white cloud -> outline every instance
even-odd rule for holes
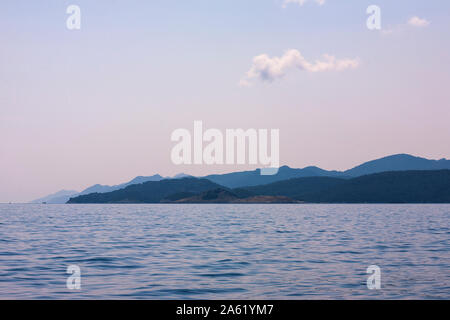
[[[252,80],[257,79],[270,82],[281,78],[291,69],[297,69],[310,72],[341,71],[350,68],[355,68],[359,66],[359,59],[337,59],[333,56],[327,54],[323,55],[323,60],[317,60],[313,62],[308,62],[298,50],[292,49],[285,52],[284,56],[271,58],[266,54],[259,55],[253,58],[253,65],[246,75],[240,82],[240,86],[250,86]]]
[[[294,4],[298,4],[299,6],[303,6],[308,0],[284,0],[283,7],[284,8],[286,8],[289,4],[293,3]],[[322,6],[325,2],[325,0],[315,0],[313,1]]]
[[[416,16],[412,16],[406,23],[392,26],[386,29],[382,28],[381,33],[384,35],[389,35],[398,34],[403,32],[407,32],[409,28],[416,28],[427,27],[431,22],[425,19],[420,18]]]
[[[429,25],[431,23],[425,19],[420,18],[416,16],[413,16],[415,17],[411,17],[408,21],[408,24],[415,27],[425,27]]]

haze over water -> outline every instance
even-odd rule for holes
[[[194,205],[37,205],[1,204],[0,212],[0,299],[30,298],[35,299],[55,298],[142,299],[351,299],[411,299],[450,299],[450,205]],[[66,289],[67,267],[74,264],[81,268],[81,290]],[[381,290],[369,290],[366,285],[368,265],[378,265],[381,269]]]

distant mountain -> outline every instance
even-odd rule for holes
[[[204,178],[229,188],[236,188],[246,186],[252,186],[261,185],[293,178],[318,176],[339,177],[346,177],[342,172],[334,171],[328,171],[312,166],[301,169],[294,169],[287,166],[280,167],[277,175],[260,175],[260,168],[253,171],[247,171],[216,175],[209,175],[204,177]]]
[[[398,154],[367,162],[346,171],[329,171],[313,166],[308,167],[301,169],[296,169],[285,166],[281,167],[276,175],[268,176],[260,176],[260,170],[236,172],[226,174],[214,175],[210,175],[203,177],[229,188],[237,188],[247,186],[253,186],[262,185],[294,178],[309,177],[326,177],[349,178],[375,173],[390,171],[427,170],[435,170],[450,169],[450,160],[443,159],[439,160],[430,160],[405,154]]]
[[[232,189],[221,186],[206,179],[191,178],[171,179],[132,185],[122,189],[106,193],[97,193],[80,196],[70,199],[68,203],[289,203],[299,201],[313,203],[450,203],[450,170],[427,170],[423,171],[406,171],[384,172],[349,179],[328,177],[307,177],[290,179],[260,186],[254,186]]]
[[[300,169],[291,168],[287,166],[281,167],[276,175],[269,176],[260,174],[260,169],[249,171],[235,172],[224,174],[216,174],[203,177],[219,185],[229,188],[236,188],[263,185],[295,178],[314,177],[350,178],[375,173],[391,171],[426,170],[435,170],[450,169],[450,160],[443,159],[439,160],[431,160],[404,154],[398,154],[367,162],[346,171],[329,171],[313,166]],[[139,176],[126,183],[112,186],[98,185],[94,185],[82,191],[79,195],[84,195],[92,193],[106,193],[122,189],[131,185],[143,183],[150,181],[160,181],[164,179],[181,179],[192,176],[182,173],[170,177],[163,177],[157,174],[152,176]],[[71,197],[75,197],[75,195],[72,194],[59,197],[52,195],[34,201],[52,203],[65,203]],[[49,197],[53,200],[48,201]]]
[[[160,181],[164,179],[179,179],[193,176],[181,173],[172,177],[168,177],[164,178],[158,174],[151,176],[140,176],[136,177],[128,182],[117,185],[112,186],[96,184],[87,188],[81,192],[73,191],[67,191],[63,190],[55,194],[50,195],[33,201],[30,203],[41,203],[43,202],[55,204],[57,203],[62,204],[66,203],[71,197],[75,197],[79,195],[84,195],[92,193],[103,193],[110,192],[121,189],[131,185],[136,184],[144,183],[150,181]]]
[[[38,203],[59,204],[63,204],[67,202],[70,198],[71,197],[77,194],[78,194],[78,192],[73,190],[62,190],[60,191],[41,198],[32,201],[29,203]]]
[[[314,203],[450,203],[450,170],[426,170],[424,171],[405,171],[385,172],[362,176],[357,178],[347,179],[316,177],[291,179],[263,186],[240,188],[232,191],[239,195],[245,194],[246,196],[259,194],[290,197],[297,200]]]
[[[439,160],[431,160],[406,154],[398,154],[389,156],[379,159],[367,162],[346,171],[344,171],[344,175],[355,177],[375,173],[390,171],[398,171],[421,170],[435,170],[450,169],[450,160],[443,159]]]
[[[85,195],[81,195],[70,199],[67,203],[159,203],[164,199],[173,194],[187,193],[194,194],[222,187],[206,179],[190,178],[184,178],[180,179],[167,179],[159,181],[151,181],[140,184],[134,184],[115,191],[104,193],[93,193]]]
[[[97,184],[90,187],[86,189],[79,193],[79,195],[84,195],[92,193],[103,193],[110,192],[121,189],[126,188],[126,187],[131,185],[144,183],[150,181],[159,181],[165,178],[163,178],[163,177],[158,174],[151,176],[139,176],[135,178],[128,182],[117,185],[111,186]]]

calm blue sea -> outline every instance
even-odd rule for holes
[[[300,204],[266,205],[63,205],[1,204],[0,209],[0,299],[84,299],[88,298],[109,299],[375,299],[424,299],[435,298],[450,299],[450,205],[308,205]],[[366,283],[367,277],[366,268],[371,265],[378,265],[381,271],[381,290],[368,290]],[[78,265],[81,271],[81,290],[69,290],[66,285],[68,265]]]

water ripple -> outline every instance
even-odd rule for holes
[[[450,205],[293,205],[21,205],[0,205],[0,224],[3,232],[0,238],[0,298],[13,299],[90,299],[316,299],[450,299]],[[379,265],[382,272],[382,290],[368,290],[366,284],[368,265]],[[81,268],[81,291],[66,289],[67,267],[74,264]]]

